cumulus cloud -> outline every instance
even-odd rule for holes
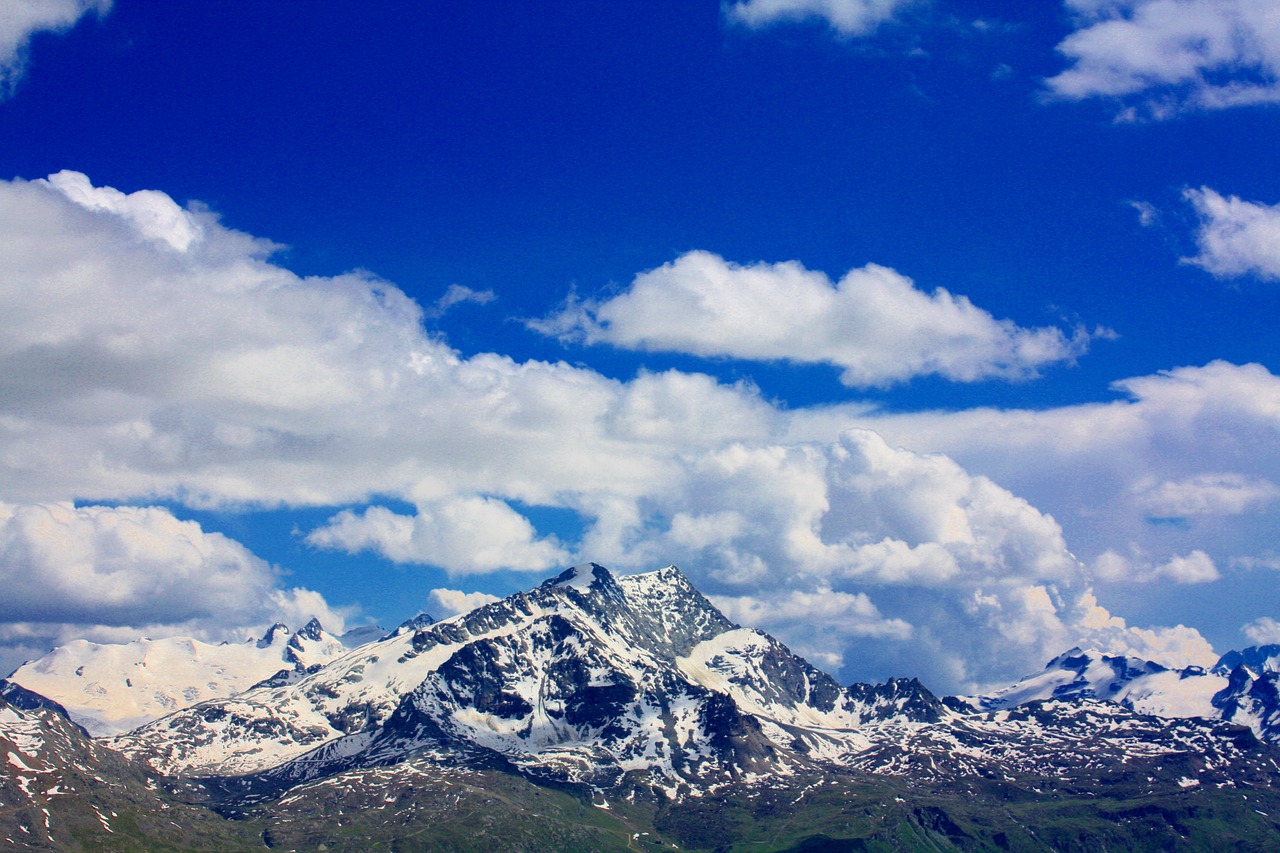
[[[706,251],[695,251],[637,277],[627,290],[602,301],[571,301],[562,312],[532,325],[545,333],[637,350],[680,352],[703,356],[829,364],[843,369],[841,380],[849,386],[885,386],[928,374],[966,382],[990,378],[1026,379],[1048,364],[1071,361],[1086,351],[1091,336],[1080,328],[1068,334],[1055,327],[1024,328],[992,316],[966,299],[940,288],[929,294],[919,290],[909,279],[888,268],[872,264],[849,272],[834,284],[824,273],[808,270],[798,263],[737,265]]]
[[[848,660],[853,648],[950,689],[972,688],[1018,677],[1087,636],[1092,646],[1124,652],[1139,644],[1128,627],[1114,621],[1086,627],[1077,601],[1089,590],[1090,575],[1069,550],[1057,521],[987,478],[969,473],[949,457],[893,447],[872,430],[849,430],[834,444],[734,445],[688,459],[686,475],[666,491],[618,512],[600,511],[600,524],[587,533],[581,549],[608,562],[657,564],[674,554],[698,570],[707,588],[735,621],[763,627],[818,661]],[[1169,567],[1188,576],[1199,564]]]
[[[659,486],[673,469],[673,452],[768,435],[776,426],[776,412],[749,386],[725,386],[706,376],[667,372],[620,382],[566,363],[520,362],[489,352],[466,359],[423,330],[421,308],[395,287],[364,274],[302,279],[269,261],[274,245],[225,228],[209,212],[179,208],[160,194],[119,193],[67,172],[46,181],[0,183],[0,452],[0,468],[10,499],[47,500],[73,495],[109,501],[124,496],[177,496],[195,504],[352,504],[379,493],[418,504],[461,494],[487,494],[543,505],[568,492],[641,494]]]
[[[899,9],[909,4],[913,0],[742,0],[726,7],[726,13],[729,18],[756,29],[781,22],[811,19],[824,20],[842,36],[859,36],[868,34],[881,24],[891,19]]]
[[[1280,205],[1267,205],[1243,200],[1235,196],[1224,196],[1207,187],[1185,190],[1184,197],[1191,202],[1200,218],[1197,240],[1199,254],[1185,260],[1221,278],[1255,275],[1266,280],[1280,280]]]
[[[945,454],[972,473],[985,475],[1062,523],[1071,533],[1072,546],[1090,564],[1104,551],[1136,544],[1145,554],[1172,555],[1198,548],[1223,565],[1273,552],[1267,519],[1276,511],[1270,485],[1280,483],[1280,379],[1260,364],[1238,365],[1217,361],[1201,366],[1179,368],[1115,382],[1121,400],[1033,411],[978,409],[949,412],[879,413],[852,406],[795,412],[789,441],[813,440],[842,425],[855,424],[880,433],[892,444]],[[1163,510],[1180,509],[1177,524],[1163,523]]]
[[[1160,119],[1187,108],[1212,109],[1280,101],[1280,29],[1271,0],[1068,0],[1065,5],[1074,18],[1076,29],[1058,45],[1058,51],[1068,59],[1070,67],[1046,81],[1053,94],[1068,99],[1108,96],[1134,101],[1122,116],[1148,115]]]
[[[711,601],[732,621],[785,636],[795,650],[823,666],[837,668],[844,663],[843,647],[848,641],[869,638],[905,641],[912,636],[912,626],[902,619],[886,618],[865,593],[852,594],[820,587],[811,591],[796,590],[760,596],[714,596]]]
[[[33,34],[44,31],[60,32],[69,29],[81,18],[92,11],[100,16],[106,14],[111,6],[111,0],[8,0],[0,9],[0,99],[9,95],[22,75],[26,65],[28,44]]]
[[[315,616],[333,630],[342,631],[345,613],[330,606],[319,593],[309,589],[282,587],[280,573],[234,540],[173,516],[167,509],[155,507],[75,506],[69,503],[0,505],[0,580],[6,592],[0,599],[0,620],[6,636],[63,639],[68,633],[102,639],[131,640],[143,634],[183,633],[218,640],[240,640],[277,620],[296,626]]]
[[[456,574],[480,573],[506,569],[541,571],[567,562],[570,556],[554,538],[538,539],[533,524],[503,501],[488,497],[467,496],[447,498],[419,506],[414,516],[401,515],[381,506],[373,506],[358,514],[346,509],[306,536],[306,542],[316,547],[354,553],[372,551],[396,562],[434,565]]]
[[[473,592],[469,593],[458,590],[443,588],[435,588],[429,594],[433,612],[442,614],[442,618],[469,612],[477,608],[499,600],[497,596],[481,592]]]
[[[1256,645],[1280,644],[1280,622],[1270,617],[1262,617],[1242,627],[1242,632],[1250,641]]]
[[[1073,603],[1075,622],[1083,639],[1082,646],[1098,648],[1112,654],[1132,656],[1154,661],[1172,668],[1194,666],[1211,667],[1219,657],[1212,647],[1197,630],[1181,625],[1155,629],[1129,626],[1124,619],[1114,615],[1099,604],[1092,590],[1088,590]]]

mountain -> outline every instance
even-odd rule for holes
[[[424,617],[322,663],[306,656],[332,647],[317,623],[291,635],[282,626],[261,639],[264,650],[298,639],[288,671],[230,696],[201,702],[114,737],[90,740],[49,701],[18,685],[0,686],[0,803],[0,830],[36,849],[337,850],[631,849],[802,850],[1275,849],[1280,843],[1280,749],[1262,740],[1275,726],[1276,675],[1266,650],[1246,650],[1213,670],[1169,670],[1151,662],[1075,649],[1052,660],[1044,671],[986,697],[941,700],[913,678],[843,686],[764,632],[731,623],[674,567],[626,577],[587,563],[567,570],[538,586],[440,622]],[[81,835],[58,832],[73,820],[62,786],[87,784],[96,779],[98,799],[75,797]]]
[[[273,676],[285,680],[316,670],[347,651],[347,647],[313,619],[295,634],[282,624],[273,625],[261,639],[214,645],[190,638],[141,639],[127,644],[101,644],[78,639],[18,668],[7,680],[54,701],[66,709],[69,716],[95,736],[116,734],[200,702],[235,695]]]
[[[251,838],[207,808],[189,804],[203,792],[197,787],[164,779],[87,736],[83,730],[45,702],[33,701],[23,693],[23,706],[9,702],[8,693],[0,697],[0,834],[14,849],[43,850],[248,849]]]
[[[1280,743],[1280,646],[1261,646],[1227,653],[1209,672],[1198,666],[1177,670],[1137,658],[1106,655],[1094,650],[1073,649],[1049,661],[1043,671],[988,695],[965,700],[970,708],[987,711],[1013,708],[1040,700],[1100,700],[1118,704],[1142,714],[1171,718],[1201,718],[1227,721],[1249,727],[1260,739]]]
[[[382,638],[386,636],[387,630],[376,624],[371,624],[350,629],[338,637],[341,644],[347,649],[353,649]]]
[[[670,792],[781,773],[841,758],[870,746],[866,727],[903,727],[933,722],[948,713],[928,691],[913,681],[848,690],[765,634],[730,623],[675,567],[620,579],[596,563],[575,567],[531,590],[437,623],[392,635],[349,653],[293,684],[260,688],[174,714],[115,739],[115,746],[163,771],[209,775],[268,774],[279,783],[305,780],[363,765],[393,763],[429,751],[485,766],[511,765],[533,775],[605,788],[634,780]]]
[[[1217,718],[1248,726],[1263,739],[1280,744],[1280,673],[1277,669],[1276,646],[1243,650],[1240,661],[1226,674],[1227,686],[1215,694],[1212,701]],[[1235,661],[1225,656],[1214,669],[1215,675]]]
[[[1213,669],[1214,674],[1228,675],[1238,667],[1243,666],[1255,673],[1274,672],[1280,671],[1280,645],[1274,644],[1268,644],[1229,652],[1222,656]]]

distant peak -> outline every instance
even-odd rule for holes
[[[1045,665],[1045,669],[1076,666],[1083,662],[1099,660],[1107,656],[1095,648],[1083,649],[1079,646],[1075,646],[1052,659]]]
[[[313,616],[297,633],[297,637],[309,640],[316,641],[322,639],[324,632],[324,628],[317,618]]]
[[[1226,675],[1236,668],[1243,665],[1256,672],[1273,671],[1280,670],[1280,645],[1274,644],[1267,644],[1229,651],[1221,657],[1211,670],[1216,674]]]
[[[275,622],[257,643],[258,648],[265,648],[272,645],[279,637],[287,636],[291,630],[284,624],[280,622]]]
[[[568,568],[560,574],[542,583],[541,587],[572,587],[585,592],[598,584],[605,585],[613,583],[613,577],[609,570],[593,562],[589,562]]]
[[[434,624],[437,620],[428,613],[423,612],[414,616],[402,623],[390,633],[386,635],[386,638],[399,636],[405,633],[412,632],[430,625]]]
[[[693,586],[685,574],[675,564],[671,564],[659,569],[631,576],[635,578],[645,578],[660,581],[667,583],[678,583],[688,586]]]

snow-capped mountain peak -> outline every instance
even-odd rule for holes
[[[318,618],[313,616],[295,635],[295,638],[301,638],[313,641],[318,641],[322,639],[326,633]]]
[[[256,641],[257,648],[267,648],[279,642],[286,642],[291,632],[289,628],[283,623],[276,622],[266,631],[262,638]]]
[[[736,627],[673,566],[640,575],[618,576],[595,563],[570,568],[537,587],[426,627],[400,632],[348,654],[292,684],[258,689],[169,717],[116,740],[119,747],[165,771],[233,773],[277,772],[308,776],[360,762],[387,761],[425,749],[482,750],[524,767],[552,768],[593,785],[635,771],[665,786],[695,779],[728,778],[827,760],[867,745],[857,728],[878,723],[908,724],[916,706],[876,696],[873,687],[857,698],[766,634]]]
[[[568,568],[555,577],[544,581],[542,587],[570,587],[586,593],[594,588],[605,588],[611,586],[617,587],[611,572],[596,563],[587,563]]]
[[[1268,672],[1280,672],[1280,644],[1268,644],[1230,651],[1221,657],[1212,669],[1214,673],[1226,676],[1240,666],[1245,666],[1256,675]]]
[[[998,711],[1049,699],[1070,701],[1097,700],[1117,704],[1141,713],[1168,718],[1196,718],[1219,719],[1247,726],[1262,740],[1280,740],[1280,646],[1261,646],[1227,653],[1210,672],[1197,665],[1175,670],[1151,661],[1074,648],[1051,660],[1043,671],[987,695],[963,700],[977,710]]]
[[[190,637],[146,638],[123,644],[103,644],[77,639],[17,668],[9,680],[65,706],[71,718],[94,735],[114,735],[200,702],[232,696],[280,674],[313,671],[348,650],[315,621],[297,634],[277,622],[260,639],[237,643],[210,644]]]

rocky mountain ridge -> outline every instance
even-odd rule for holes
[[[25,780],[40,741],[69,744],[68,774],[78,762],[104,761],[140,784],[129,807],[149,814],[181,805],[209,837],[261,826],[262,839],[334,847],[326,817],[336,808],[368,847],[414,822],[382,811],[392,800],[421,817],[468,813],[462,802],[507,811],[525,832],[517,813],[556,790],[557,838],[592,838],[591,849],[631,848],[622,827],[641,827],[689,846],[720,847],[691,816],[712,801],[766,823],[811,796],[844,815],[851,806],[831,791],[896,792],[887,803],[863,812],[868,839],[891,812],[903,831],[938,849],[974,847],[965,838],[1001,848],[1025,823],[985,827],[979,802],[1078,803],[1092,816],[1097,798],[1168,802],[1180,816],[1159,827],[1156,838],[1187,837],[1189,815],[1230,814],[1262,848],[1280,839],[1270,808],[1280,815],[1280,751],[1275,746],[1275,655],[1248,649],[1211,670],[1170,670],[1154,663],[1075,649],[1052,660],[1044,671],[985,697],[940,699],[914,679],[842,686],[764,632],[731,623],[674,567],[626,577],[590,563],[572,568],[534,588],[437,623],[419,619],[316,666],[297,653],[294,669],[230,696],[197,703],[117,736],[91,741],[36,695],[14,684],[7,695],[25,706],[0,713],[0,745],[15,743],[6,773]],[[52,777],[6,789],[42,814],[37,793]],[[931,805],[901,812],[888,802],[904,803],[925,791]],[[329,642],[317,624],[295,634],[312,643]],[[207,822],[210,807],[237,819],[226,826]],[[169,788],[178,777],[199,788],[199,794]],[[33,714],[46,721],[46,735],[32,734]],[[1241,803],[1255,803],[1252,818],[1236,814]],[[454,847],[465,842],[432,824]],[[1111,846],[1135,846],[1103,832]],[[281,640],[269,631],[264,649]]]
[[[1201,718],[1227,721],[1249,727],[1258,738],[1270,742],[1280,741],[1280,691],[1276,690],[1280,673],[1280,647],[1264,645],[1226,653],[1210,671],[1196,666],[1175,670],[1150,661],[1075,648],[1049,661],[1044,670],[992,694],[963,700],[968,707],[983,711],[1009,709],[1038,700],[1097,700],[1117,704],[1143,714],[1173,719]]]

